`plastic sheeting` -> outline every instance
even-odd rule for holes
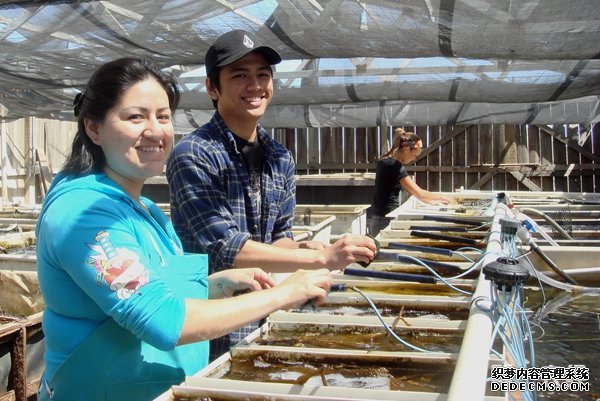
[[[44,304],[40,290],[36,271],[26,271],[0,270],[0,316],[6,315],[11,316],[29,316],[42,311],[44,308]]]
[[[205,122],[214,111],[204,89],[203,55],[215,38],[228,30],[239,28],[253,31],[282,54],[285,61],[276,67],[276,96],[262,123],[268,127],[368,126],[404,124],[521,123],[596,123],[600,114],[600,8],[595,0],[446,0],[412,0],[399,2],[386,0],[272,0],[227,2],[218,0],[118,0],[109,1],[5,1],[0,7],[0,52],[4,62],[0,67],[0,101],[6,108],[5,118],[32,116],[72,119],[71,104],[76,91],[81,90],[94,68],[106,61],[125,56],[151,57],[178,76],[183,93],[177,124],[181,130]]]

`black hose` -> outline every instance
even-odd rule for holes
[[[444,222],[466,225],[477,227],[481,225],[481,222],[477,222],[470,220],[460,219],[446,216],[428,215],[424,215],[422,219],[424,220]]]
[[[427,232],[417,231],[411,231],[410,234],[412,236],[431,239],[445,240],[447,241],[466,244],[471,245],[477,245],[476,241],[472,239],[459,237],[448,236],[435,234]]]
[[[571,277],[559,267],[546,255],[534,241],[530,241],[529,245],[532,251],[536,252],[542,259],[550,268],[567,282],[574,285],[578,285],[578,283]]]
[[[459,273],[463,271],[461,268],[455,265],[447,263],[426,259],[411,257],[413,256],[398,255],[397,257],[399,262],[407,263],[423,266],[419,264],[419,261],[431,268],[436,268],[455,273]]]
[[[520,212],[526,215],[530,214],[534,214],[544,219],[566,239],[569,240],[573,240],[573,238],[553,219],[542,211],[532,208],[520,208]]]
[[[406,244],[397,242],[390,242],[387,244],[387,248],[394,249],[399,249],[411,251],[417,251],[425,253],[437,254],[446,256],[450,257],[455,252],[449,249],[433,247],[417,245]]]
[[[435,226],[410,226],[408,230],[428,231],[451,232],[467,233],[468,229],[466,227],[462,227],[442,226],[443,227]]]
[[[344,275],[349,275],[366,277],[379,278],[400,281],[407,281],[425,283],[432,284],[436,284],[436,278],[433,276],[414,274],[391,272],[366,269],[350,268],[348,267],[344,269]]]

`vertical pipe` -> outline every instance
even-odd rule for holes
[[[447,401],[483,400],[485,396],[490,350],[492,345],[492,334],[494,322],[489,314],[480,309],[478,305],[488,308],[492,305],[490,296],[491,292],[491,281],[486,280],[482,272],[480,273],[475,292],[472,296],[472,301],[468,320],[448,395]],[[499,221],[508,214],[508,209],[505,204],[499,203],[496,207],[487,247],[482,266],[497,259],[502,249],[500,226]]]
[[[4,206],[4,202],[8,200],[8,187],[7,189],[8,182],[7,171],[7,167],[4,163],[8,160],[7,151],[7,143],[6,139],[7,135],[5,128],[5,124],[4,120],[5,110],[4,106],[0,105],[0,157],[1,179],[0,183],[1,187],[0,208]]]

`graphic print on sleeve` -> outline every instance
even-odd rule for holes
[[[91,265],[96,270],[97,276],[97,282],[99,286],[105,280],[111,290],[115,291],[119,299],[126,299],[139,292],[140,288],[149,282],[149,278],[148,271],[140,262],[137,254],[126,248],[116,248],[110,240],[110,234],[105,231],[101,231],[95,237],[96,243],[86,245],[97,253],[88,259],[87,264]]]

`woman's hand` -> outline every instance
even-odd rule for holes
[[[450,203],[449,199],[431,192],[425,191],[424,190],[424,194],[418,199],[426,203],[431,204],[441,204],[446,205]]]
[[[257,291],[270,288],[274,286],[275,282],[269,274],[259,268],[244,268],[240,269],[230,269],[221,271],[213,274],[208,277],[209,285],[209,299],[222,298],[230,297],[238,293]]]
[[[434,205],[438,204],[447,205],[450,203],[450,200],[444,197],[438,196],[434,196],[436,197],[432,197],[426,200],[427,203]]]
[[[299,307],[305,303],[314,299],[317,305],[322,304],[331,286],[332,282],[331,272],[327,269],[307,270],[299,269],[293,273],[286,279],[277,285],[272,291],[281,291],[280,299],[284,302],[280,309],[287,309]]]
[[[179,340],[179,345],[220,337],[252,322],[259,320],[277,310],[299,307],[309,301],[314,299],[317,304],[322,304],[332,282],[331,274],[327,269],[307,270],[300,269],[291,274],[287,279],[276,285],[273,281],[265,272],[258,268],[232,269],[219,272],[209,276],[209,286],[210,294],[217,293],[217,297],[230,296],[225,299],[186,299],[186,316]],[[240,290],[250,290],[249,293],[234,297],[230,297],[234,292]]]

